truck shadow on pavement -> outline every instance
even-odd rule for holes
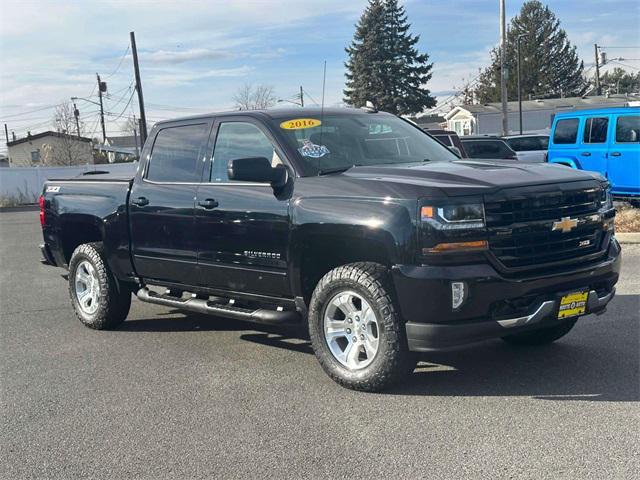
[[[523,396],[546,400],[601,401],[625,402],[640,401],[640,295],[618,295],[610,305],[607,313],[601,317],[589,316],[580,320],[572,332],[554,344],[535,347],[516,347],[498,340],[485,342],[450,351],[419,354],[419,363],[414,372],[400,385],[384,393],[390,395],[448,396]],[[241,340],[300,353],[313,354],[311,346],[301,329],[260,325],[181,312],[186,316],[181,318],[159,318],[127,321],[119,329],[125,331],[239,331]],[[165,315],[175,315],[178,311],[170,311]]]

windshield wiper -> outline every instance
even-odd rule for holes
[[[340,173],[348,170],[355,166],[356,165],[347,165],[349,166],[335,167],[336,168],[322,169],[318,171],[318,176],[336,173]]]

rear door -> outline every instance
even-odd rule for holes
[[[227,176],[227,166],[230,160],[251,157],[264,157],[270,159],[273,166],[283,162],[284,157],[271,133],[256,119],[245,117],[221,117],[215,124],[215,144],[211,158],[206,167],[205,180],[197,190],[196,221],[196,233],[199,268],[199,284],[203,286],[273,296],[286,296],[290,289],[287,267],[287,249],[289,234],[289,199],[288,195],[276,196],[270,184],[232,181]]]
[[[582,134],[580,138],[578,151],[580,156],[579,161],[583,170],[589,170],[598,172],[605,176],[608,175],[607,155],[608,151],[609,123],[609,115],[592,115],[583,118]]]
[[[144,170],[138,173],[130,195],[130,219],[133,255],[137,273],[145,278],[178,283],[193,283],[196,272],[197,255],[195,219],[195,200],[197,187],[201,179],[212,121],[202,120],[189,123],[170,124],[160,128],[152,139],[152,146]]]
[[[640,114],[620,114],[612,116],[613,127],[611,131],[612,141],[609,142],[610,146],[608,162],[609,178],[613,186],[613,192],[619,194],[640,195]]]

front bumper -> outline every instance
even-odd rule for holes
[[[569,271],[524,278],[508,278],[501,275],[489,264],[481,264],[461,266],[397,266],[393,268],[393,278],[401,312],[406,322],[406,330],[409,347],[411,351],[425,351],[446,349],[460,345],[557,324],[566,320],[557,320],[558,305],[561,294],[579,290],[589,290],[586,313],[602,313],[615,293],[615,285],[619,277],[621,258],[619,244],[613,238],[605,258],[594,264],[578,266]],[[451,285],[453,281],[464,282],[468,293],[464,303],[456,310],[451,309]]]

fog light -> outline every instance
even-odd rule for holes
[[[451,282],[452,302],[452,309],[457,310],[463,303],[465,299],[466,291],[464,282]]]

